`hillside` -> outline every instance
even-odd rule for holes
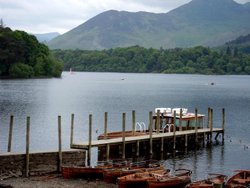
[[[118,47],[124,47],[136,45],[142,46],[147,48],[151,47],[156,48],[192,47],[197,45],[212,46],[220,45],[241,35],[245,35],[250,33],[250,26],[249,22],[250,16],[250,12],[249,3],[244,5],[236,3],[232,0],[194,0],[189,3],[167,13],[159,14],[144,12],[130,13],[132,12],[110,10],[102,13],[96,16],[68,32],[62,35],[57,37],[48,43],[51,49],[61,48],[59,49],[82,49],[95,50],[106,49]]]
[[[219,47],[219,49],[225,50],[229,48],[229,49],[234,50],[236,49],[237,51],[242,53],[246,53],[250,54],[250,34],[249,34],[245,36],[241,36],[237,38],[236,39],[229,42],[225,43],[225,45]]]

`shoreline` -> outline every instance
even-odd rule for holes
[[[74,188],[78,187],[85,188],[115,188],[118,186],[115,184],[108,184],[101,180],[97,179],[85,180],[87,179],[64,179],[61,174],[54,173],[56,174],[48,174],[40,176],[31,176],[27,178],[25,177],[9,178],[4,180],[0,180],[0,188],[27,188],[42,187],[59,188],[63,187],[70,188]]]

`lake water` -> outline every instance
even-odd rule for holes
[[[142,74],[104,73],[76,73],[63,72],[62,78],[58,79],[34,79],[0,80],[0,152],[4,154],[7,150],[9,123],[10,114],[14,115],[14,121],[12,151],[17,152],[25,152],[25,135],[26,117],[31,116],[31,142],[30,146],[32,151],[53,150],[57,149],[57,143],[58,139],[57,132],[58,127],[57,120],[59,114],[62,118],[62,127],[63,149],[69,149],[70,123],[71,113],[75,113],[75,122],[74,141],[76,142],[88,140],[88,118],[89,114],[93,114],[93,129],[99,133],[93,132],[94,139],[98,134],[103,132],[104,116],[104,112],[108,112],[108,131],[121,130],[122,124],[122,112],[126,113],[126,122],[127,129],[131,129],[131,118],[132,110],[136,110],[136,121],[142,121],[148,124],[148,113],[158,107],[179,107],[188,108],[192,113],[197,106],[199,113],[207,114],[207,108],[210,107],[214,109],[214,127],[221,127],[221,110],[225,107],[226,115],[226,122],[225,145],[220,144],[212,147],[190,152],[186,155],[182,155],[174,158],[170,158],[166,160],[166,165],[170,168],[188,168],[192,170],[194,178],[204,178],[207,173],[220,173],[231,175],[235,169],[250,169],[250,76],[216,76],[194,75]]]

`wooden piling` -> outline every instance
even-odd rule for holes
[[[161,150],[160,148],[161,152],[161,154],[164,150],[164,137],[161,137]]]
[[[92,114],[90,114],[89,117],[89,134],[88,149],[87,164],[87,166],[90,166],[91,164],[91,152],[92,138]]]
[[[136,157],[139,157],[140,149],[140,141],[138,139],[136,142]]]
[[[153,132],[152,129],[153,126],[152,117],[153,119],[152,115],[152,111],[150,111],[149,114],[149,131],[150,141],[149,139],[150,145],[150,149],[149,154],[152,155],[153,153],[153,147],[152,132]]]
[[[106,147],[106,160],[108,161],[110,157],[110,144],[107,144]]]
[[[179,124],[179,130],[182,131],[182,119],[183,111],[181,107],[180,111],[180,115]]]
[[[211,107],[210,112],[210,143],[212,143],[213,135],[213,110]]]
[[[58,160],[59,158],[58,163],[58,172],[61,172],[62,160],[62,146],[61,131],[61,116],[58,116]]]
[[[12,114],[10,117],[9,133],[8,148],[8,152],[11,152],[12,140],[13,125],[14,120],[14,116]]]
[[[224,132],[225,128],[225,110],[223,107],[222,112],[222,142],[224,142],[224,134],[225,130]]]
[[[198,132],[197,134],[198,128],[198,111],[196,107],[195,110],[195,140],[197,144],[198,142]]]
[[[124,112],[122,115],[122,159],[125,159],[125,127],[126,119],[126,115]]]
[[[107,128],[108,116],[108,112],[105,112],[104,115],[104,139],[107,139]]]
[[[210,118],[211,110],[209,106],[208,108],[207,121],[207,128],[210,128]]]
[[[160,126],[160,110],[157,110],[157,118],[156,129],[156,133],[159,134]]]
[[[30,176],[29,175],[29,166],[30,158],[29,153],[30,137],[30,117],[27,117],[26,122],[26,177]]]
[[[185,146],[187,149],[188,145],[188,136],[189,135],[185,134]]]
[[[174,121],[173,134],[173,149],[175,152],[176,146],[176,111],[174,111]]]
[[[132,113],[132,131],[133,137],[135,135],[136,121],[135,110],[133,110]]]
[[[74,127],[74,114],[71,114],[71,128],[70,141],[70,145],[71,147],[73,143],[73,139]]]

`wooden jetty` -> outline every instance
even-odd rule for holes
[[[160,111],[163,109],[156,109],[156,113],[149,112],[149,123],[148,128],[145,128],[145,124],[140,126],[139,130],[136,130],[135,115],[135,111],[132,112],[132,128],[130,136],[125,128],[126,122],[126,114],[122,113],[122,131],[113,138],[107,135],[112,134],[107,132],[107,112],[105,112],[104,119],[104,133],[101,139],[92,140],[92,114],[89,115],[89,137],[88,141],[77,143],[73,143],[73,121],[71,127],[71,149],[83,149],[88,151],[87,160],[87,165],[90,165],[91,153],[91,148],[96,146],[100,150],[104,148],[106,160],[110,160],[110,153],[120,153],[122,159],[126,159],[126,152],[129,148],[132,150],[136,150],[136,156],[139,157],[141,145],[147,150],[149,155],[152,155],[156,145],[160,145],[160,151],[163,152],[167,150],[165,146],[171,147],[174,152],[177,148],[177,146],[182,145],[182,148],[187,148],[191,145],[198,145],[203,142],[203,146],[206,140],[208,144],[211,144],[213,139],[217,140],[219,135],[222,134],[222,141],[224,141],[225,115],[225,110],[222,108],[222,124],[221,128],[213,128],[213,109],[208,108],[208,117],[207,126],[204,125],[204,119],[205,115],[199,114],[197,109],[195,109],[195,113],[188,113],[185,108],[185,115],[182,108],[174,109],[174,110],[170,115],[165,111]],[[114,150],[111,152],[111,147]],[[130,154],[133,151],[129,151]],[[140,133],[144,132],[144,134]]]

